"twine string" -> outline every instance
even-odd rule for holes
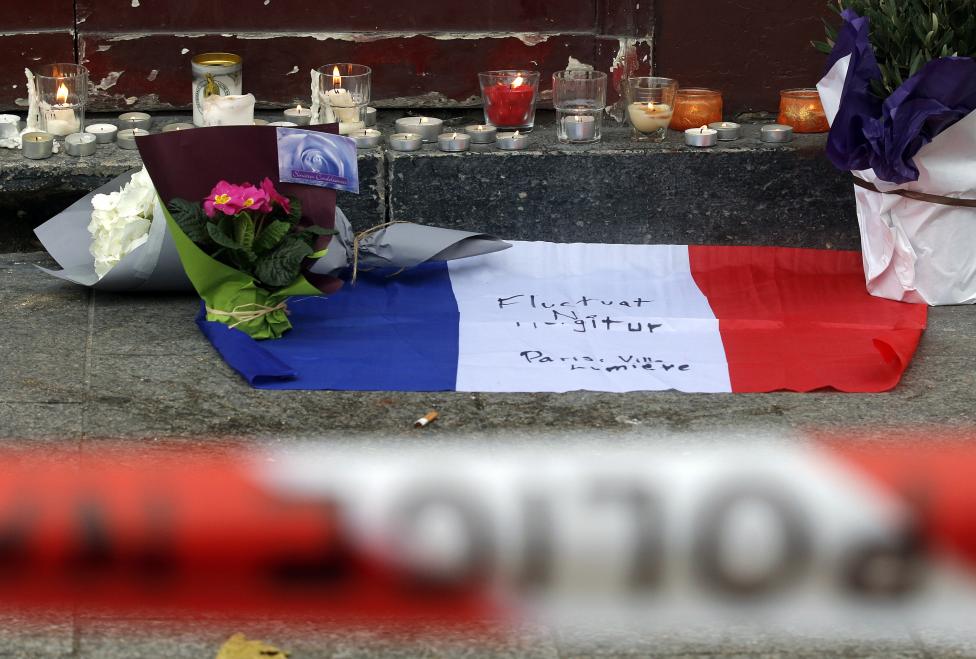
[[[370,228],[355,234],[353,242],[353,258],[351,283],[355,284],[358,275],[359,267],[359,250],[361,241],[370,236],[380,231],[396,224],[406,223],[402,221],[391,221]],[[404,270],[402,269],[391,276],[398,274]]]
[[[286,303],[283,301],[273,306],[268,306],[256,303],[250,303],[236,306],[230,311],[226,311],[206,306],[206,311],[210,314],[235,319],[234,323],[228,326],[233,329],[244,323],[256,320],[276,311],[284,311],[285,315],[289,313]]]
[[[884,194],[892,194],[914,200],[950,206],[976,208],[976,199],[955,198],[909,190],[899,189],[887,191],[880,190],[873,184],[858,177],[854,177],[854,184],[858,187],[871,191]]]

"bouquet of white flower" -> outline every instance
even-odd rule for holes
[[[91,200],[93,211],[88,230],[92,237],[90,252],[94,259],[95,272],[101,279],[130,252],[147,242],[157,200],[156,192],[147,172],[144,168],[132,176],[131,180],[119,190],[108,194],[95,194]]]

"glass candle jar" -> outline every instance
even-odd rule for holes
[[[777,120],[779,124],[791,126],[796,133],[820,133],[829,131],[829,125],[817,90],[812,88],[806,89],[793,89],[781,91],[779,115]]]
[[[59,139],[73,133],[83,132],[85,111],[88,93],[88,70],[83,66],[67,63],[58,63],[40,67],[33,70],[39,106],[39,129]]]
[[[553,105],[557,114],[557,139],[564,143],[591,143],[601,140],[602,120],[606,103],[607,75],[602,72],[587,70],[557,71],[553,76]]]
[[[673,79],[657,77],[632,77],[627,79],[626,94],[629,122],[633,129],[633,136],[636,141],[664,141],[667,128],[671,122],[678,83]]]
[[[534,122],[539,79],[539,73],[535,71],[501,70],[478,73],[484,107],[485,123],[501,129],[516,130],[523,132],[530,132],[534,126]]]
[[[371,100],[371,68],[363,65],[350,63],[334,63],[325,65],[319,68],[319,95],[323,121],[328,122],[339,122],[339,134],[346,135],[365,129],[365,120],[366,108]]]
[[[679,90],[676,96],[675,107],[671,125],[672,130],[679,131],[706,126],[711,123],[723,121],[723,102],[721,92],[714,90],[699,88],[688,88]]]

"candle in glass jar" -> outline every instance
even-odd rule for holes
[[[41,109],[44,120],[44,125],[48,134],[62,137],[72,133],[79,132],[81,128],[80,123],[74,109],[68,102],[69,90],[65,84],[61,83],[56,93],[57,103],[52,106],[42,102]]]
[[[533,106],[535,90],[532,85],[526,84],[523,76],[517,76],[511,83],[499,82],[485,89],[487,99],[486,110],[490,123],[496,126],[508,127],[521,126],[527,123]]]
[[[830,129],[818,91],[812,89],[797,89],[785,90],[781,92],[780,108],[777,123],[790,126],[798,133],[817,133],[826,132]]]
[[[321,95],[322,101],[330,107],[339,123],[360,122],[360,113],[359,108],[349,91],[342,87],[342,78],[339,68],[335,65],[332,72],[332,80],[333,88]]]
[[[668,127],[674,114],[672,109],[668,104],[651,102],[646,103],[640,102],[633,102],[628,107],[628,116],[635,129],[642,133],[651,133]]]
[[[569,142],[586,142],[593,141],[596,133],[596,122],[594,116],[582,115],[571,115],[565,117],[561,120],[566,137]]]
[[[698,88],[678,89],[676,96],[674,112],[670,126],[672,130],[680,131],[722,121],[723,103],[721,92],[713,90]]]

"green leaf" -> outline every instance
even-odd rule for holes
[[[258,259],[255,268],[255,275],[265,285],[276,288],[290,285],[298,277],[303,259],[312,253],[312,248],[297,236],[288,235],[274,250]]]
[[[311,225],[301,229],[301,233],[309,233],[318,236],[337,235],[338,231],[331,229],[326,229],[317,225]]]
[[[255,237],[255,224],[253,220],[249,215],[245,213],[238,218],[234,226],[234,236],[236,241],[246,250],[250,250],[253,245]]]
[[[295,197],[289,197],[290,207],[289,220],[294,226],[302,219],[302,205],[300,200]]]
[[[207,218],[200,204],[177,198],[172,200],[167,207],[172,218],[187,237],[195,243],[202,245],[211,245],[207,228]]]
[[[254,241],[253,248],[259,254],[267,252],[277,246],[292,229],[290,222],[282,220],[275,220],[270,223],[259,232]]]
[[[225,229],[225,220],[220,222],[207,222],[206,229],[211,239],[220,246],[234,250],[238,250],[242,249],[242,245],[237,242]]]

